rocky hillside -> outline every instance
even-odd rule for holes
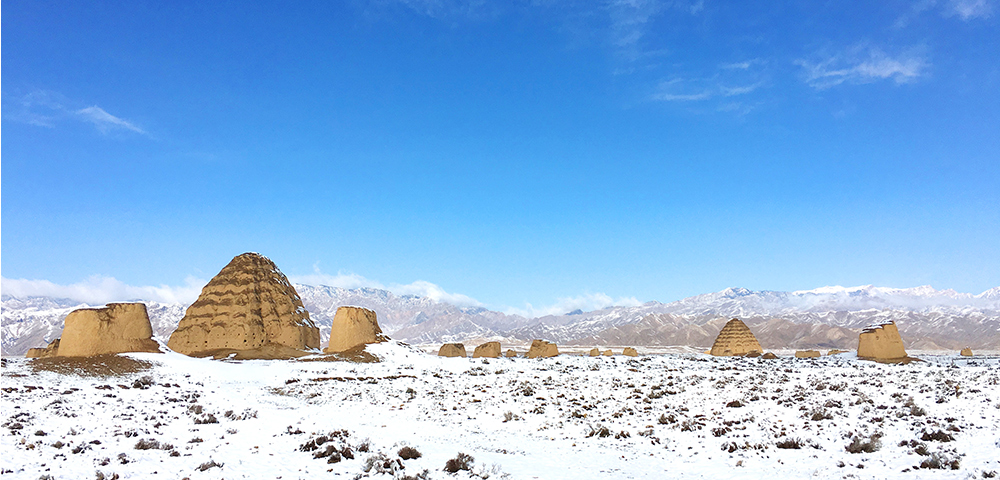
[[[327,344],[331,323],[337,307],[352,304],[376,311],[383,331],[391,337],[415,344],[431,344],[462,341],[470,343],[493,340],[514,344],[540,338],[571,345],[620,345],[655,346],[684,345],[708,349],[724,323],[731,318],[740,318],[751,328],[764,348],[855,348],[859,330],[870,323],[895,320],[909,349],[957,349],[968,345],[975,349],[1000,350],[1000,287],[975,295],[925,287],[894,289],[868,286],[848,288],[832,287],[796,292],[755,291],[733,288],[668,303],[653,302],[631,307],[613,307],[590,312],[573,312],[563,315],[529,318],[478,308],[465,308],[412,295],[399,296],[385,290],[370,288],[348,289],[324,286],[294,285],[321,334],[322,345]],[[65,315],[74,309],[87,306],[73,301],[39,297],[25,299],[3,296],[3,354],[23,354],[29,347],[40,346],[59,335]],[[147,302],[155,334],[165,341],[183,316],[186,305]]]

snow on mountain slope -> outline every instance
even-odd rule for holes
[[[320,328],[322,344],[328,343],[330,326],[338,306],[357,305],[376,311],[383,331],[397,340],[425,344],[495,340],[507,343],[529,342],[536,338],[574,345],[602,344],[647,346],[674,345],[709,346],[721,327],[720,319],[742,318],[755,329],[766,348],[853,348],[858,337],[846,334],[874,322],[895,320],[908,344],[931,349],[964,347],[1000,349],[1000,286],[977,295],[923,287],[902,289],[868,286],[852,287],[828,287],[792,292],[762,291],[734,288],[690,297],[670,303],[650,302],[640,305],[533,318],[509,315],[479,307],[461,307],[413,295],[398,296],[386,290],[371,288],[352,289],[298,284],[294,285],[315,324]],[[25,299],[3,296],[2,312],[3,352],[7,355],[23,354],[29,347],[42,346],[60,334],[64,317],[73,309],[93,306],[69,300],[35,297]],[[188,305],[146,302],[155,334],[162,339],[168,338]]]

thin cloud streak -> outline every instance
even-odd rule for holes
[[[460,293],[448,292],[436,284],[422,280],[418,280],[408,284],[400,284],[396,283],[385,285],[380,282],[352,273],[339,272],[335,275],[326,274],[320,271],[317,265],[313,265],[314,273],[307,275],[289,275],[289,280],[295,283],[309,285],[318,285],[337,287],[349,289],[366,288],[373,288],[387,290],[397,295],[412,295],[426,297],[437,302],[449,303],[460,307],[483,306],[481,302],[469,296]]]
[[[110,113],[96,105],[80,108],[66,106],[75,103],[58,93],[42,90],[36,90],[22,96],[12,99],[12,103],[4,106],[4,118],[15,121],[41,127],[55,128],[60,121],[67,120],[82,121],[92,125],[103,134],[108,134],[115,131],[127,131],[148,136],[146,131],[134,123]]]
[[[125,301],[142,300],[166,303],[176,303],[189,304],[196,300],[207,281],[194,277],[187,277],[183,286],[134,286],[126,284],[112,277],[94,275],[83,281],[67,285],[61,285],[45,280],[10,279],[0,277],[0,290],[2,294],[21,298],[35,296],[42,296],[68,299],[94,305]]]
[[[952,0],[948,2],[948,7],[946,11],[946,16],[957,16],[964,21],[980,18],[988,18],[992,16],[992,5],[989,0]]]
[[[681,101],[685,102],[703,100],[710,98],[713,96],[711,92],[705,91],[704,92],[691,94],[676,94],[666,93],[654,94],[652,97],[653,100],[666,101]]]
[[[578,310],[583,311],[592,311],[614,306],[637,306],[643,303],[634,297],[624,297],[614,298],[604,293],[595,293],[571,297],[560,298],[553,304],[547,306],[535,307],[529,303],[523,308],[510,307],[503,311],[509,315],[518,315],[528,318],[534,318],[552,315],[561,315]]]
[[[882,80],[891,80],[898,84],[910,83],[924,76],[930,64],[925,58],[913,49],[895,56],[888,55],[878,48],[867,49],[855,47],[847,52],[830,56],[818,61],[800,60],[794,62],[804,69],[804,81],[811,87],[822,90],[846,83],[857,84],[871,83]]]
[[[132,131],[141,134],[147,134],[144,130],[125,120],[110,114],[98,106],[92,106],[75,111],[75,114],[81,116],[84,120],[93,124],[103,133],[116,129],[123,129]]]

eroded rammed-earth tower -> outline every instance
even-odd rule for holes
[[[172,350],[189,355],[204,355],[221,350],[253,350],[265,347],[286,347],[297,350],[319,349],[319,331],[310,318],[294,288],[271,260],[256,253],[245,253],[236,257],[206,285],[195,303],[190,306],[167,344]]]

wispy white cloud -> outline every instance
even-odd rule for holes
[[[371,0],[366,4],[370,13],[374,9],[384,14],[388,8],[400,6],[415,14],[441,20],[477,19],[494,17],[502,11],[504,6],[501,2],[492,2],[484,0]]]
[[[657,93],[652,96],[652,100],[665,101],[678,101],[685,102],[703,100],[711,98],[713,96],[713,92],[709,91],[703,91],[696,93]]]
[[[894,55],[887,54],[878,48],[869,48],[862,45],[853,47],[841,53],[830,55],[816,55],[820,59],[810,60],[796,60],[796,64],[803,68],[805,82],[812,87],[818,89],[825,89],[845,83],[860,84],[871,83],[883,80],[891,80],[898,84],[902,84],[912,82],[925,75],[930,64],[920,48],[912,48]]]
[[[350,289],[367,287],[387,290],[398,295],[414,295],[429,298],[437,302],[442,302],[460,306],[484,306],[477,300],[461,293],[448,292],[436,284],[427,281],[419,280],[406,284],[393,283],[386,285],[382,283],[357,274],[340,272],[335,275],[323,273],[318,266],[314,265],[312,274],[304,275],[290,275],[289,278],[291,282],[309,285],[324,285]]]
[[[193,277],[187,277],[183,286],[134,286],[126,284],[112,277],[102,276],[92,276],[81,282],[65,285],[61,285],[45,280],[10,279],[0,277],[0,290],[3,294],[17,297],[44,296],[69,299],[94,305],[118,301],[145,300],[167,303],[192,303],[200,293],[207,281]]]
[[[640,41],[648,32],[649,23],[658,15],[665,11],[669,3],[656,0],[614,0],[607,4],[611,25],[612,43],[620,47],[624,47],[634,45]]]
[[[956,17],[967,22],[991,17],[993,13],[993,4],[996,0],[919,0],[912,3],[909,9],[897,18],[894,24],[894,28],[905,28],[924,13],[936,11],[942,16],[946,18]]]
[[[727,86],[719,86],[720,91],[723,96],[734,96],[747,94],[752,92],[762,86],[764,82],[758,82],[750,85],[736,86],[731,87]]]
[[[117,131],[126,131],[148,136],[146,131],[134,123],[109,113],[97,105],[82,108],[71,106],[75,102],[56,92],[38,90],[17,97],[4,99],[4,118],[10,120],[42,127],[55,128],[59,122],[67,120],[82,121],[92,125],[103,134],[107,134]]]
[[[965,21],[980,18],[988,18],[992,16],[993,10],[993,4],[988,0],[949,0],[944,12],[946,16],[957,16]]]
[[[643,304],[634,297],[624,297],[614,298],[604,293],[594,293],[570,297],[559,298],[554,304],[540,307],[536,307],[527,303],[524,308],[509,307],[503,313],[523,316],[529,318],[534,318],[549,315],[561,315],[578,310],[585,311],[592,311],[614,306],[635,306]]]
[[[435,301],[448,303],[459,306],[484,306],[481,302],[463,294],[447,292],[437,285],[430,282],[419,280],[409,284],[392,284],[387,288],[394,293],[406,295],[407,294],[430,298]]]
[[[318,272],[313,274],[303,275],[291,275],[288,277],[291,282],[301,284],[319,286],[329,286],[349,289],[364,288],[374,288],[385,289],[386,287],[378,282],[353,273],[339,273],[334,275]]]
[[[765,76],[758,66],[764,64],[757,59],[735,63],[721,64],[709,76],[685,78],[676,77],[660,83],[654,93],[650,96],[650,100],[669,102],[697,102],[741,96],[750,94],[766,85]],[[716,111],[734,111],[720,108]]]
[[[95,125],[102,133],[106,133],[112,130],[121,129],[132,131],[141,134],[146,134],[144,130],[125,120],[110,114],[98,106],[92,106],[77,110],[74,113],[89,122]]]

